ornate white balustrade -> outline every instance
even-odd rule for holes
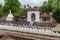
[[[20,31],[25,32],[38,34],[47,35],[58,36],[60,36],[60,35],[57,31],[57,33],[52,32],[54,31],[49,30],[45,29],[47,30],[41,29],[33,28],[21,27],[16,27],[12,26],[0,25],[0,29],[10,30],[15,31]]]

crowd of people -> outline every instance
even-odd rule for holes
[[[28,24],[19,24],[12,22],[1,22],[0,25],[4,25],[17,27],[27,27],[32,28],[43,29],[50,29],[50,31],[52,27],[43,27],[35,25],[33,25],[34,23],[34,21],[29,21],[31,22],[27,25]]]

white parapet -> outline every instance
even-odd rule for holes
[[[60,36],[60,34],[58,33],[54,33],[53,31],[49,30],[45,29],[47,30],[42,29],[32,28],[20,27],[8,26],[4,25],[0,25],[0,29],[10,30],[15,31],[19,31],[32,33],[39,34],[40,34],[44,35],[42,34],[47,35],[56,36]]]

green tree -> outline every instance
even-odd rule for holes
[[[49,11],[47,6],[41,6],[40,8],[40,12],[43,13],[44,12],[48,12]]]
[[[55,4],[57,7],[60,3],[60,0],[55,0]]]
[[[27,7],[30,8],[31,8],[31,5],[27,4]]]
[[[22,18],[24,17],[27,18],[27,10],[26,9],[22,9],[21,19]]]
[[[0,9],[2,6],[2,4],[0,4]]]
[[[60,6],[56,7],[54,10],[53,8],[52,14],[53,12],[52,16],[59,24],[60,22]]]
[[[48,4],[47,1],[44,1],[43,6],[46,6]]]
[[[46,12],[51,12],[56,6],[57,8],[57,1],[59,0],[47,0],[49,1],[44,1],[43,5],[40,7],[40,11],[41,13]]]
[[[9,10],[11,10],[13,15],[14,15],[15,18],[20,18],[21,10],[21,6],[20,8],[21,4],[18,0],[5,0],[5,3],[3,11],[4,10],[5,17],[9,12]]]
[[[1,3],[0,6],[0,19],[3,15],[3,8]]]
[[[26,5],[24,5],[24,8],[26,8]]]
[[[27,3],[27,7],[30,7],[29,3],[28,5]]]
[[[44,12],[50,12],[50,10],[48,6],[48,2],[46,1],[45,0],[43,4],[40,8],[40,13],[42,14]]]

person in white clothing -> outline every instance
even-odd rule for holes
[[[30,22],[29,26],[32,27],[33,27],[33,23],[35,22],[31,21]]]

